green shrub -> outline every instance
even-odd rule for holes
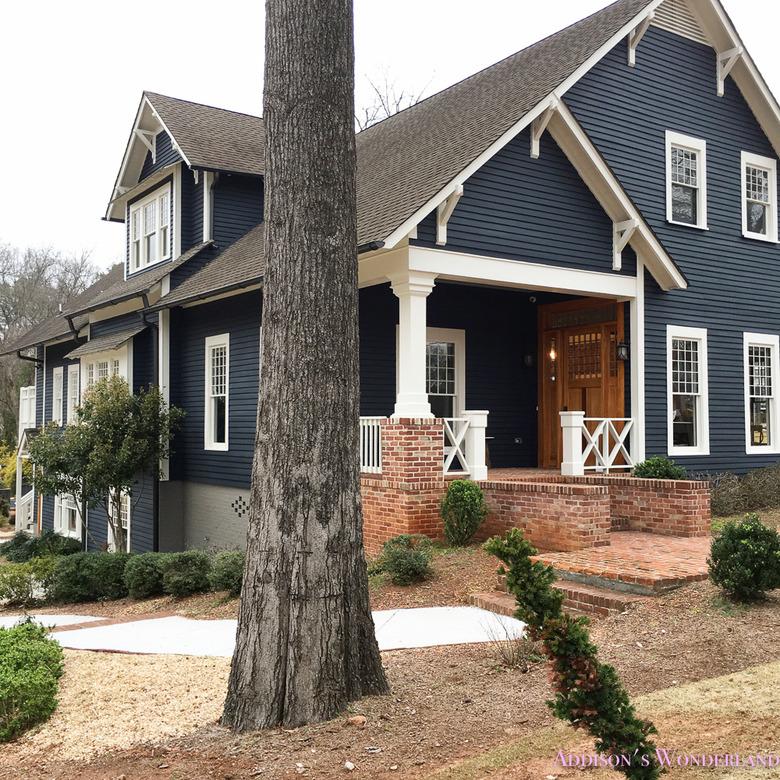
[[[245,555],[242,551],[222,551],[215,556],[209,576],[210,589],[217,591],[227,591],[233,596],[237,596],[241,593]]]
[[[0,546],[0,552],[11,562],[22,563],[38,557],[43,557],[75,554],[81,550],[81,542],[75,539],[65,537],[51,530],[46,530],[38,538],[19,530],[12,539]]]
[[[449,485],[441,504],[440,512],[443,519],[445,537],[452,546],[465,546],[472,538],[482,523],[488,512],[487,506],[481,488],[475,482],[466,480],[453,480]]]
[[[633,470],[634,476],[639,478],[656,479],[685,480],[687,476],[686,470],[669,459],[659,456],[654,456],[636,465]]]
[[[145,553],[132,556],[127,562],[124,572],[124,580],[130,597],[134,599],[144,599],[163,595],[163,569],[165,560],[167,556],[165,553]]]
[[[747,514],[742,522],[729,522],[724,525],[719,535],[713,539],[710,556],[708,561],[710,578],[730,597],[739,601],[750,601],[763,598],[767,591],[780,587],[780,533],[762,524],[757,514]]]
[[[386,573],[394,584],[401,585],[407,585],[423,581],[432,576],[432,571],[430,566],[432,554],[430,540],[423,535],[398,535],[384,543],[381,561],[381,570]]]
[[[63,654],[58,642],[48,638],[44,627],[28,622],[8,629],[0,628],[0,742],[10,741],[26,729],[47,720],[55,710],[58,680],[63,670]]]
[[[36,558],[24,563],[8,563],[0,565],[0,601],[6,601],[11,605],[27,605],[44,598],[48,590],[58,559],[54,556],[46,558]]]
[[[107,599],[118,599],[127,595],[127,587],[124,581],[124,570],[130,556],[126,553],[88,552],[61,557],[53,574],[49,591],[51,599],[68,603],[76,603]]]
[[[163,584],[164,592],[177,597],[181,597],[209,590],[209,575],[211,567],[209,557],[205,552],[198,550],[190,550],[185,552],[169,554],[164,562],[163,575]]]

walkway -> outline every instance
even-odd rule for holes
[[[118,622],[103,621],[93,617],[58,615],[40,615],[35,617],[48,626],[64,626],[64,629],[52,631],[52,635],[65,648],[133,653],[231,657],[233,652],[236,626],[236,620],[196,620],[174,616]],[[520,621],[474,607],[436,607],[377,611],[373,614],[380,651],[389,650],[489,642],[522,636],[524,626]],[[101,625],[67,629],[68,624],[86,623],[91,621],[101,621]],[[20,618],[2,618],[6,625]]]

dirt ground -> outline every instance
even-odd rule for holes
[[[762,522],[767,525],[776,529],[780,530],[780,508],[769,508],[767,509],[755,510]],[[726,522],[730,520],[738,521],[744,518],[744,513],[725,517],[717,517],[713,518],[713,529],[718,530]]]
[[[279,778],[303,776],[331,779],[348,775],[367,778],[529,778],[574,776],[553,763],[558,749],[588,745],[579,734],[555,722],[544,704],[550,692],[544,665],[536,662],[528,672],[502,667],[489,644],[383,653],[393,694],[359,701],[349,712],[367,717],[363,728],[347,724],[346,716],[318,726],[235,736],[215,725],[225,687],[226,662],[208,660],[211,668],[199,668],[197,659],[69,653],[58,712],[49,724],[0,750],[0,777],[150,780],[154,778]],[[764,603],[748,608],[727,606],[708,583],[698,583],[593,625],[593,635],[605,660],[615,664],[634,697],[660,692],[637,701],[641,712],[657,718],[665,746],[694,750],[778,749],[780,717],[776,694],[780,671],[777,667],[750,668],[780,660],[780,591]],[[95,747],[96,757],[88,762],[72,755],[71,743]],[[344,768],[347,761],[356,766],[351,772]]]

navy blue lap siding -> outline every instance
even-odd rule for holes
[[[181,178],[181,250],[183,254],[187,249],[201,242],[203,237],[203,179],[199,178],[198,184],[194,181],[194,172],[182,165]]]
[[[525,130],[466,181],[463,194],[449,221],[445,249],[604,272],[612,272],[612,223],[574,168],[548,133],[542,136],[539,159],[531,159],[529,135]],[[418,228],[418,244],[435,247],[435,215],[429,215]],[[623,273],[635,274],[635,260],[629,254],[624,258]]]
[[[156,135],[155,160],[153,163],[151,151],[147,153],[139,179],[141,181],[156,171],[181,160],[181,156],[173,147],[172,141],[169,135],[164,130]]]
[[[263,218],[263,183],[261,178],[222,174],[219,178],[214,188],[213,223],[213,237],[218,246],[223,249],[233,243],[250,229],[260,223]]]
[[[733,81],[727,78],[724,97],[718,98],[715,87],[716,54],[712,48],[651,26],[638,48],[636,68],[626,67],[625,42],[621,43],[563,97],[690,283],[686,291],[663,292],[651,278],[646,279],[646,438],[648,454],[667,454],[666,331],[668,323],[708,329],[710,456],[676,457],[691,470],[744,470],[775,462],[778,456],[746,455],[743,368],[743,331],[780,334],[780,246],[741,237],[741,150],[771,157],[777,156]],[[704,231],[666,223],[665,203],[665,131],[669,129],[707,141],[708,229]]]

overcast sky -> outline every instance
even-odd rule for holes
[[[101,220],[122,156],[142,89],[259,115],[262,106],[263,0],[169,0],[123,5],[97,0],[26,0],[16,3],[0,1],[0,81],[3,107],[0,116],[0,242],[21,246],[50,246],[67,251],[90,250],[95,263],[105,267],[121,258],[122,227]],[[404,90],[429,95],[608,4],[602,0],[355,0],[357,105],[371,103],[368,78],[380,82],[386,77]],[[776,0],[728,1],[724,3],[752,55],[775,94],[780,95],[780,58],[777,47],[778,4]]]

